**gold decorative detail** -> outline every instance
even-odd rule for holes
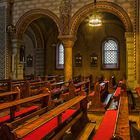
[[[70,30],[70,26],[71,14],[71,0],[63,0],[60,7],[60,24],[61,34],[64,35],[68,35]]]
[[[32,10],[31,10],[27,12],[22,16],[20,17],[16,25],[16,38],[17,38],[21,39],[23,34],[24,34],[25,31],[27,27],[28,27],[31,22],[41,17],[44,17],[44,15],[49,17],[55,22],[57,26],[59,31],[60,31],[59,26],[59,22],[60,22],[58,17],[52,12],[46,9],[34,9]]]
[[[106,12],[111,13],[115,15],[121,20],[125,27],[125,30],[128,32],[132,32],[133,28],[132,30],[132,24],[128,15],[121,7],[117,5],[112,2],[105,2],[101,1],[96,4],[97,11],[98,10],[99,10],[103,12]],[[95,10],[95,5],[94,7],[92,2],[91,4],[89,4],[83,7],[76,12],[73,16],[71,22],[71,27],[70,34],[76,34],[77,31],[80,24],[87,16],[88,15],[93,12],[94,8]]]

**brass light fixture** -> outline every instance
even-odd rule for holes
[[[90,17],[89,22],[89,26],[94,26],[92,27],[101,26],[102,25],[102,21],[101,18],[98,13],[96,9],[96,0],[94,0],[95,11],[94,11],[92,16]]]

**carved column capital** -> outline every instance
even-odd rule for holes
[[[65,36],[61,35],[57,38],[59,38],[61,40],[64,45],[65,48],[72,48],[76,40],[76,37],[71,35],[63,35]]]

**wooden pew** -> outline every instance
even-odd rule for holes
[[[2,80],[0,80],[0,91],[2,92],[11,91],[15,89],[16,87],[20,87],[19,88],[26,83],[26,80],[22,79],[18,80],[4,79]]]
[[[89,80],[90,82],[90,89],[93,90],[94,89],[93,76],[91,73],[89,76],[85,76],[84,79],[84,81]]]
[[[87,93],[87,97],[89,95],[90,91],[90,80],[88,79],[85,80],[75,84],[74,85],[76,89],[74,90],[78,91],[85,90]]]
[[[15,100],[20,99],[20,90],[17,86],[14,91],[9,91],[1,93],[0,94],[1,103],[8,101],[10,101],[10,99],[11,97],[11,100]],[[5,100],[5,96],[6,97],[8,97],[8,100]],[[7,98],[6,98],[6,99],[7,99]]]
[[[52,103],[51,101],[52,105],[51,103],[52,107],[54,107],[64,102],[64,98],[62,98],[62,94],[63,94],[69,91],[69,85],[69,81],[64,81],[62,82],[56,82],[49,84],[49,88],[51,92],[51,99]],[[67,84],[68,82],[68,85],[65,84]]]
[[[2,121],[2,123],[4,119],[4,121],[8,120],[6,121],[11,121],[15,120],[16,117],[20,117],[18,116],[25,114],[23,113],[27,113],[31,111],[32,113],[32,111],[37,109],[38,108],[39,108],[38,104],[36,107],[36,105],[32,105],[28,108],[21,110],[20,110],[17,112],[16,108],[23,104],[30,102],[30,103],[35,101],[38,100],[42,99],[42,103],[41,107],[44,107],[49,105],[50,96],[50,92],[46,89],[43,94],[42,92],[41,94],[30,97],[24,98],[25,99],[20,99],[13,101],[8,102],[0,104],[0,111],[7,109],[9,109],[10,113],[9,111],[10,116],[5,116],[0,118]]]
[[[28,97],[24,94],[28,91],[27,88],[27,80],[22,79],[20,80],[15,80],[8,79],[4,80],[0,80],[0,88],[1,92],[5,92],[14,91],[18,86],[19,90],[20,88],[21,98]],[[32,82],[31,80],[30,82]]]
[[[52,106],[53,108],[53,103],[58,105],[59,104],[63,102],[57,98],[59,98],[61,93],[65,91],[63,90],[66,90],[67,89],[68,92],[68,87],[65,89],[62,88],[63,85],[69,82],[70,81],[66,82],[57,82],[54,80],[52,80],[48,81],[38,81],[34,82],[28,81],[26,83],[26,91],[23,91],[26,93],[26,97],[32,96],[37,94],[41,94],[39,93],[43,92],[44,89],[46,89],[46,87],[50,90],[51,94],[51,97],[52,101],[51,99]]]
[[[114,94],[112,102],[110,105],[110,106],[105,113],[105,114],[101,123],[96,133],[93,138],[93,140],[103,140],[101,139],[108,140],[113,139],[113,138],[115,135],[116,128],[117,124],[116,126],[118,120],[118,116],[120,111],[120,105],[121,101],[120,94],[121,90],[120,92],[120,88],[118,88],[116,92]]]
[[[76,75],[78,76],[74,76],[72,80],[74,84],[78,83],[82,81],[83,81],[83,79],[81,75]]]
[[[105,110],[107,107],[109,103],[112,96],[112,94],[109,94],[108,89],[108,82],[101,82],[103,83],[96,82],[94,86],[94,90],[93,92],[89,94],[88,98],[89,102],[89,111],[105,111]]]
[[[45,76],[43,79],[43,76],[41,79],[43,80],[44,79],[44,81],[55,80],[55,82],[59,82],[59,75],[49,75]]]
[[[50,84],[56,81],[54,80],[47,81],[33,80],[25,80],[27,79],[23,80],[25,79],[17,80],[13,80],[7,79],[5,80],[1,80],[0,84],[1,88],[1,92],[8,91],[14,91],[15,89],[15,88],[19,87],[21,95],[20,99],[21,98],[23,98],[27,97],[40,93],[44,90],[44,88],[48,87],[49,89],[49,82]]]
[[[117,138],[117,137],[121,139],[125,139],[130,140],[130,129],[129,118],[128,103],[128,98],[127,94],[126,89],[125,90],[122,86],[121,91],[119,96],[120,96],[119,112],[118,119],[117,118],[116,128],[113,135],[113,139]]]
[[[43,92],[43,91],[46,87],[50,89],[50,84],[56,81],[53,80],[49,81],[32,80],[27,80],[29,81],[26,81],[24,85],[20,86],[20,89],[23,95],[23,97],[27,97],[35,95],[40,93]]]
[[[82,94],[88,96],[88,95],[90,91],[90,81],[88,80],[87,80],[74,84],[73,81],[70,81],[68,87],[68,92],[67,89],[65,93],[64,90],[60,97],[65,101],[67,101],[71,99],[80,94]]]
[[[74,137],[77,137],[78,134],[89,120],[88,121],[87,112],[87,100],[86,96],[78,96],[74,98],[61,105],[60,105],[46,113],[41,114],[41,112],[39,115],[35,111],[33,115],[23,117],[23,119],[17,120],[15,122],[9,123],[2,125],[0,133],[1,138],[5,139],[3,140],[8,140],[9,136],[12,140],[20,139],[24,140],[31,139],[35,140],[44,138],[48,139],[57,140],[61,138],[64,134],[67,129],[71,127],[71,131]],[[80,106],[79,108],[75,108],[71,109],[71,107],[73,107],[77,104],[81,105]],[[31,116],[32,118],[34,115],[34,117],[35,118],[31,120]],[[28,123],[27,119],[27,117],[30,121]],[[20,123],[20,127],[18,127],[19,125],[19,121]],[[78,125],[80,122],[80,128],[79,125]],[[39,116],[38,117],[35,117],[35,116]],[[26,120],[26,124],[25,122]]]
[[[4,80],[0,80],[0,92],[4,92],[11,91],[11,84],[10,79],[2,79]]]

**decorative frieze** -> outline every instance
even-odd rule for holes
[[[64,35],[69,35],[70,29],[71,14],[71,0],[63,0],[60,7],[60,24],[61,34]]]
[[[126,32],[125,36],[126,38],[126,50],[127,56],[126,54],[127,60],[127,69],[126,67],[127,73],[127,78],[128,84],[131,89],[134,89],[134,82],[136,79],[136,68],[135,55],[135,51],[134,47],[135,49],[134,40],[134,34],[130,32]],[[132,83],[133,80],[133,85]]]

